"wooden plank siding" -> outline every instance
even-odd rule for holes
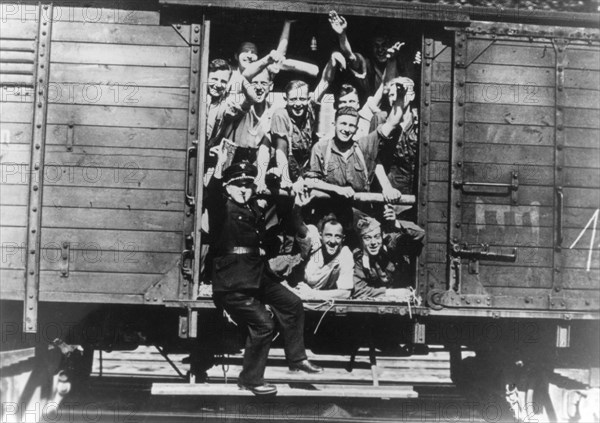
[[[89,8],[66,8],[61,11],[72,16],[53,25],[46,139],[40,268],[41,275],[40,298],[61,292],[65,295],[79,294],[80,301],[92,298],[137,295],[139,300],[147,289],[178,265],[183,245],[184,191],[189,99],[190,45],[170,26],[159,26],[159,12]],[[61,246],[66,242],[70,245],[69,276],[61,278]],[[11,223],[19,224],[23,204],[13,204],[3,212]],[[24,143],[7,157],[16,162],[27,160]],[[11,175],[9,192],[15,196],[22,181]],[[11,269],[18,269],[21,261],[17,253],[8,261]]]
[[[575,88],[565,88],[564,149],[563,185],[564,205],[561,255],[563,259],[562,270],[562,282],[564,290],[568,292],[590,289],[598,290],[598,280],[600,280],[598,245],[591,245],[593,226],[584,229],[594,215],[600,208],[600,131],[597,121],[587,123],[588,128],[581,128],[580,121],[571,120],[572,115],[589,114],[598,114],[600,110],[600,54],[597,47],[576,43],[566,48],[565,87]],[[577,84],[570,82],[578,80]]]
[[[513,263],[479,260],[479,274],[470,274],[468,260],[462,260],[461,294],[485,294],[521,297],[533,293],[545,296],[551,295],[554,282],[556,216],[555,171],[556,55],[552,40],[522,40],[472,36],[467,41],[466,83],[463,91],[454,91],[454,98],[464,99],[465,105],[462,168],[462,180],[468,182],[511,183],[511,172],[517,171],[519,176],[518,203],[514,204],[509,196],[469,193],[469,189],[461,189],[461,243],[490,245],[492,251],[509,254],[514,246],[518,249],[517,260]],[[564,108],[565,153],[562,171],[565,200],[563,210],[562,287],[567,297],[597,290],[597,281],[600,277],[600,258],[596,253],[589,257],[584,241],[568,249],[600,205],[600,132],[598,128],[600,101],[598,50],[595,46],[587,48],[576,43],[568,48],[563,90],[567,102]],[[434,202],[428,207],[429,231],[428,261],[439,266],[433,273],[439,279],[447,260],[445,253],[448,227],[448,184],[446,180],[450,150],[447,141],[447,121],[451,117],[449,108],[438,105],[432,127],[430,157],[431,161],[429,196]],[[450,63],[439,63],[436,70],[441,79],[450,80],[452,68]]]
[[[37,21],[38,9],[37,5],[29,5],[27,19],[0,19],[0,170],[0,229],[1,247],[0,276],[3,290],[14,285],[5,276],[5,272],[12,268],[19,276],[17,285],[22,291],[25,285],[25,259],[21,253],[26,246],[27,234],[27,204],[29,192],[28,178],[32,139],[34,65],[36,54],[36,39],[38,32],[38,25]],[[13,263],[15,256],[24,258]]]
[[[518,248],[517,259],[514,263],[480,260],[478,274],[469,273],[468,260],[462,260],[461,294],[494,294],[522,296],[524,290],[552,289],[554,218],[554,151],[555,59],[554,47],[550,41],[538,42],[496,39],[474,35],[467,38],[466,80],[464,96],[465,105],[462,166],[462,180],[466,182],[499,183],[511,184],[513,171],[519,172],[518,204],[513,203],[508,189],[490,190],[500,195],[493,195],[479,188],[460,190],[461,244],[488,244],[493,252],[511,254],[513,248]]]

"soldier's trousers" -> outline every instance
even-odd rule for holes
[[[213,294],[214,303],[228,312],[235,322],[239,325],[247,327],[247,335],[243,360],[243,369],[239,377],[239,383],[252,386],[264,384],[264,373],[271,344],[276,328],[280,331],[283,339],[285,353],[289,364],[299,362],[307,358],[304,345],[304,313],[302,300],[286,288],[268,278],[264,278],[261,288],[257,290],[249,290],[230,292],[217,292]],[[264,305],[268,304],[273,312],[275,320]]]

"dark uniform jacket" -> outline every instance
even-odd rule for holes
[[[213,292],[234,291],[253,289],[259,289],[266,270],[265,258],[260,254],[260,249],[264,247],[265,227],[265,218],[254,197],[247,204],[242,206],[227,198],[225,191],[222,185],[222,180],[213,177],[207,188],[209,192],[207,206],[209,217],[209,228],[211,235],[211,253],[213,257],[213,269],[212,276]],[[244,254],[234,254],[230,252],[236,247],[242,247],[247,248],[249,252]]]

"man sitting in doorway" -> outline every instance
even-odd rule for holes
[[[361,248],[354,251],[355,266],[354,271],[354,286],[352,298],[361,299],[373,298],[405,300],[409,291],[405,290],[411,286],[410,269],[404,260],[406,255],[416,256],[420,254],[423,246],[424,230],[411,222],[397,220],[393,207],[387,205],[384,215],[386,228],[385,233],[379,221],[371,217],[365,216],[358,221],[357,228],[361,242]]]

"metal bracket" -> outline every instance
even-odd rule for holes
[[[570,41],[566,38],[554,38],[552,41],[554,47],[556,59],[555,82],[555,128],[554,132],[555,140],[555,149],[554,178],[556,189],[556,194],[553,207],[557,210],[555,218],[554,244],[553,263],[553,292],[560,292],[562,288],[563,282],[562,270],[563,266],[562,241],[562,232],[564,197],[563,189],[564,177],[564,170],[565,158],[564,147],[566,143],[566,132],[564,129],[564,109],[567,105],[568,101],[564,88],[565,74],[565,69],[568,63],[567,53],[566,51]]]
[[[69,122],[67,127],[66,140],[66,150],[70,152],[72,152],[74,143],[74,124],[73,122]]]
[[[556,348],[570,348],[571,326],[569,325],[565,325],[560,324],[557,325],[556,340]]]
[[[419,187],[417,204],[418,220],[421,227],[425,228],[427,223],[428,205],[427,197],[428,191],[427,186],[429,182],[429,171],[431,167],[429,164],[429,150],[431,126],[430,127],[431,115],[433,65],[433,59],[435,40],[424,37],[423,42],[423,49],[425,66],[421,66],[421,79],[423,82],[421,89],[421,109],[420,142],[420,152],[421,162],[419,167],[418,180]],[[428,275],[425,269],[427,258],[427,252],[425,247],[420,255],[417,259],[417,266],[420,270],[415,273],[418,282],[414,285],[419,287],[419,294],[424,298],[428,287]],[[427,230],[423,242],[427,247]]]
[[[517,258],[517,248],[513,248],[512,254],[502,254],[489,251],[489,244],[454,244],[452,248],[452,256],[474,260],[484,260],[506,262],[515,262]]]
[[[178,24],[180,23],[176,24],[172,24],[171,26],[185,42],[189,45],[191,45],[190,41],[191,37],[191,26],[189,25]]]
[[[426,328],[425,324],[417,322],[413,323],[412,340],[413,344],[425,344],[426,340]]]
[[[489,251],[489,244],[461,244],[453,244],[452,249],[452,254],[458,261],[457,266],[461,266],[460,259],[464,258],[469,260],[468,265],[468,272],[475,275],[479,274],[479,260],[483,260],[507,262],[515,262],[517,258],[517,248],[513,248],[512,254],[502,254]]]
[[[477,182],[467,182],[456,180],[452,183],[455,189],[461,189],[463,193],[474,195],[510,195],[512,204],[518,204],[518,192],[519,184],[517,171],[513,171],[512,174],[510,183],[499,183]],[[479,190],[475,189],[477,188],[482,188]]]
[[[61,277],[65,278],[69,277],[69,273],[70,251],[70,243],[66,241],[62,243],[61,251],[61,255],[60,268]]]
[[[186,316],[179,316],[179,337],[183,339],[196,338],[197,336],[197,329],[198,311],[192,309],[188,307]]]
[[[201,25],[195,24],[191,25],[175,24],[171,25],[174,29],[186,43],[190,46],[200,46],[201,36],[200,32],[201,30]]]
[[[178,298],[179,285],[181,277],[181,266],[178,259],[177,262],[172,266],[168,272],[163,275],[160,279],[155,282],[148,288],[144,294],[144,300],[146,304],[164,304],[164,301],[179,299]]]
[[[335,314],[339,316],[346,316],[348,311],[346,306],[336,306],[334,310],[335,310]]]
[[[53,9],[52,4],[39,4],[38,9],[38,27],[34,79],[35,90],[30,161],[29,198],[27,217],[27,226],[25,276],[25,291],[23,319],[24,333],[36,333],[38,323],[38,310],[39,288],[41,227],[44,156],[46,135],[47,105],[48,107],[47,91],[49,75],[50,55],[50,47],[52,28],[52,19],[47,19],[48,16],[53,16]]]

